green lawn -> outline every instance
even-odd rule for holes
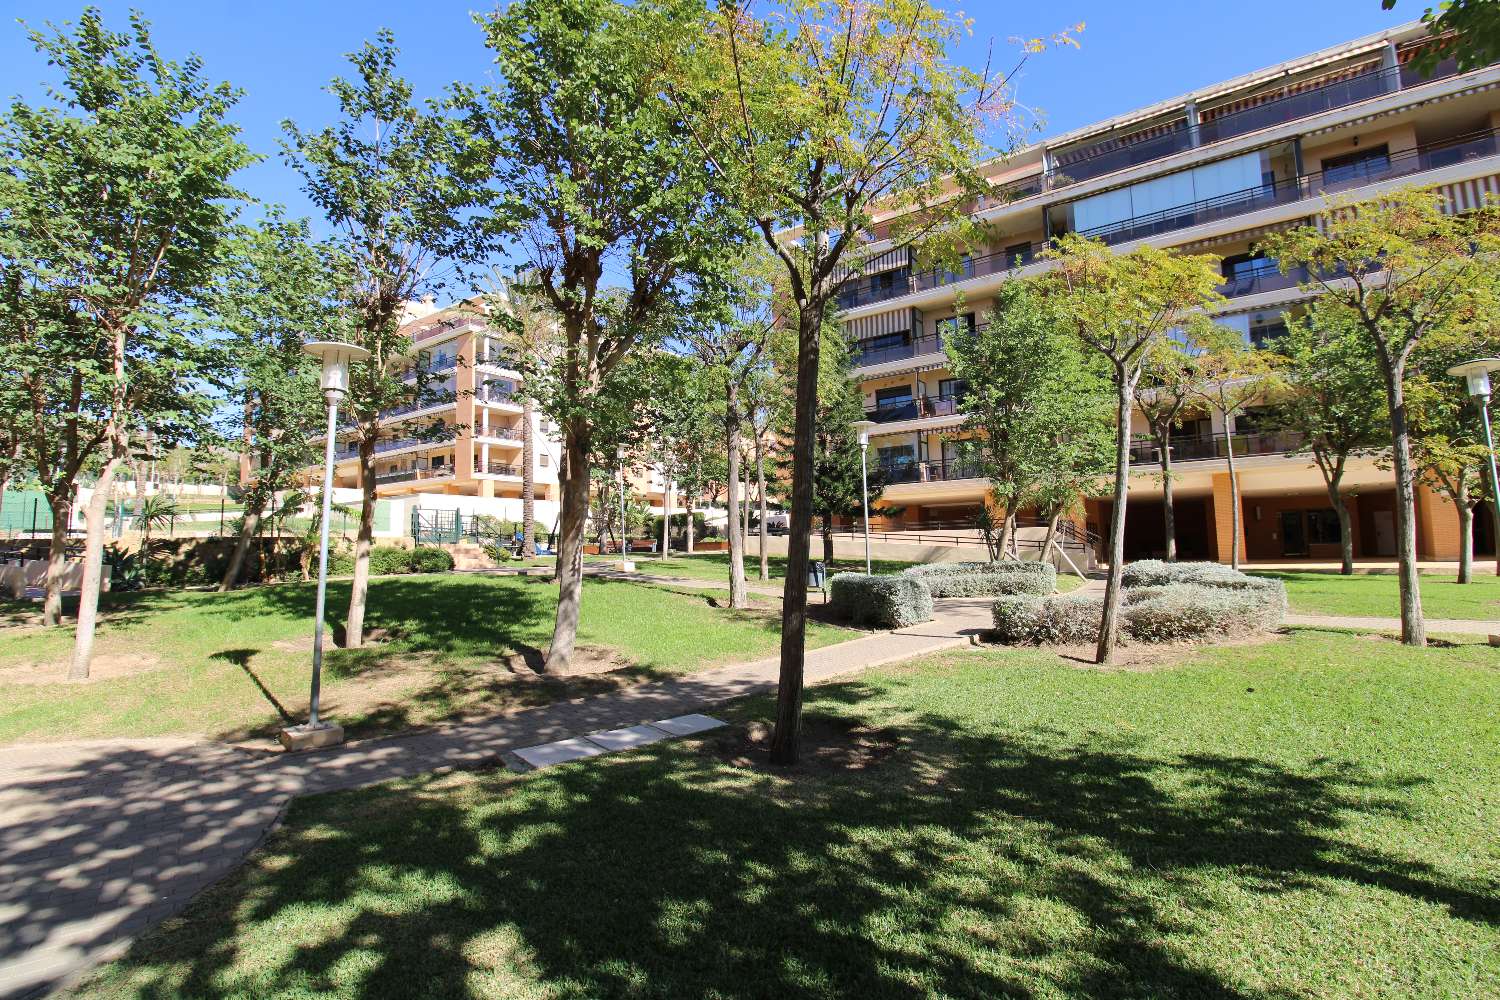
[[[1374,617],[1399,617],[1398,578],[1393,574],[1365,574],[1346,577],[1331,573],[1254,571],[1254,575],[1277,578],[1285,581],[1291,611],[1305,614]],[[1421,591],[1424,613],[1427,618],[1475,620],[1500,620],[1500,579],[1489,573],[1476,573],[1471,584],[1457,585],[1453,574],[1422,574]]]
[[[1220,999],[1468,997],[1500,996],[1500,673],[1492,650],[1475,644],[1410,651],[1382,639],[1303,631],[1285,640],[1190,653],[1185,664],[1151,671],[1082,669],[1043,651],[960,651],[809,692],[808,725],[832,731],[851,720],[894,733],[900,749],[868,768],[770,776],[714,749],[721,737],[667,744],[520,777],[494,772],[410,781],[296,802],[286,824],[246,866],[79,989],[83,997],[365,998],[846,997],[1216,998]],[[769,717],[767,698],[729,709],[737,720]]]
[[[443,575],[378,578],[371,583],[368,625],[389,630],[390,640],[365,650],[332,650],[326,662],[323,710],[358,736],[389,732],[465,714],[487,713],[586,694],[622,683],[771,655],[779,644],[779,618],[768,606],[741,613],[723,609],[723,595],[611,581],[587,581],[579,643],[613,650],[630,665],[606,675],[551,679],[510,671],[502,660],[514,653],[537,656],[550,640],[557,591],[551,579]],[[86,685],[61,684],[73,631],[10,627],[0,631],[0,740],[199,734],[228,739],[268,736],[285,721],[306,716],[314,588],[295,583],[230,593],[182,592],[106,595],[107,618],[98,636],[94,679]],[[808,644],[816,647],[850,636],[842,629],[813,623]],[[348,582],[329,586],[329,606],[339,620],[348,600]]]

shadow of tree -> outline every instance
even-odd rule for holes
[[[1500,922],[1500,902],[1441,871],[1384,853],[1340,834],[1358,816],[1400,817],[1419,779],[1370,774],[1356,764],[1323,758],[1296,768],[1252,757],[1199,753],[1152,756],[1125,739],[1068,740],[1056,732],[975,733],[947,717],[929,714],[903,721],[905,749],[873,771],[833,776],[769,775],[728,766],[690,746],[659,747],[520,779],[492,773],[451,784],[419,782],[304,800],[258,862],[203,897],[179,920],[137,944],[108,977],[113,996],[325,995],[366,998],[421,996],[709,997],[776,996],[923,997],[1283,997],[1293,990],[1247,988],[1181,945],[1197,931],[1192,916],[1227,905],[1205,882],[1230,886],[1233,898],[1272,896],[1336,881],[1393,894],[1416,911],[1431,905],[1464,922]],[[859,718],[862,684],[822,690],[821,707]]]

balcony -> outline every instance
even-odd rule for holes
[[[519,365],[513,357],[503,352],[491,350],[479,354],[475,363],[519,371]]]
[[[1050,190],[1153,161],[1193,148],[1193,136],[1185,119],[1167,126],[1165,130],[1149,138],[1127,143],[1112,139],[1104,140],[1087,147],[1058,154],[1059,165],[1047,173],[1047,185]]]
[[[913,398],[902,402],[883,405],[866,411],[866,418],[877,423],[887,423],[915,419],[921,414],[917,399]]]
[[[981,476],[977,463],[954,459],[924,462],[910,461],[882,463],[876,466],[874,471],[884,485],[954,481],[977,478]]]
[[[377,485],[384,485],[396,483],[444,479],[453,477],[453,469],[446,467],[441,467],[430,469],[416,469],[380,474],[375,475],[375,481]]]
[[[1252,212],[1275,205],[1298,202],[1326,194],[1332,194],[1477,159],[1491,157],[1500,153],[1500,141],[1493,129],[1388,155],[1382,160],[1365,163],[1356,168],[1312,173],[1126,219],[1115,223],[1079,231],[1079,235],[1101,240],[1107,244],[1128,242]]]
[[[1279,432],[1236,434],[1231,437],[1221,432],[1210,435],[1187,435],[1168,439],[1173,462],[1187,462],[1227,458],[1228,441],[1232,441],[1235,457],[1281,454],[1297,449],[1303,442],[1303,435],[1293,432]],[[1130,449],[1130,461],[1132,465],[1160,465],[1160,450],[1153,439],[1137,438],[1132,441]]]
[[[921,337],[911,339],[904,343],[881,347],[861,347],[862,342],[856,341],[851,347],[851,360],[854,367],[863,367],[907,359],[925,354],[943,351],[943,346],[940,337]]]
[[[1271,291],[1298,287],[1309,280],[1310,274],[1306,267],[1294,268],[1283,274],[1274,260],[1266,260],[1252,269],[1242,271],[1219,286],[1220,293],[1227,298],[1233,298]]]
[[[476,458],[474,465],[474,472],[480,474],[507,476],[521,476],[522,472],[519,466],[505,463],[491,462],[486,463]]]

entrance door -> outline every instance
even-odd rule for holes
[[[1283,556],[1290,557],[1306,556],[1308,552],[1304,513],[1300,511],[1282,511],[1280,517]]]
[[[1373,514],[1373,524],[1375,535],[1375,554],[1379,556],[1394,556],[1396,552],[1396,533],[1394,523],[1394,511],[1386,510],[1375,510]]]

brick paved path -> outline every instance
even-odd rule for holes
[[[509,749],[691,712],[775,685],[777,660],[767,659],[628,688],[611,694],[545,706],[481,721],[297,756],[258,756],[214,744],[161,740],[69,743],[6,748],[0,756],[0,999],[35,995],[125,946],[129,939],[180,909],[188,899],[241,863],[293,796],[351,787],[439,770],[492,764]],[[967,642],[967,636],[988,627],[988,600],[940,601],[937,621],[899,632],[877,634],[807,653],[808,684]]]

